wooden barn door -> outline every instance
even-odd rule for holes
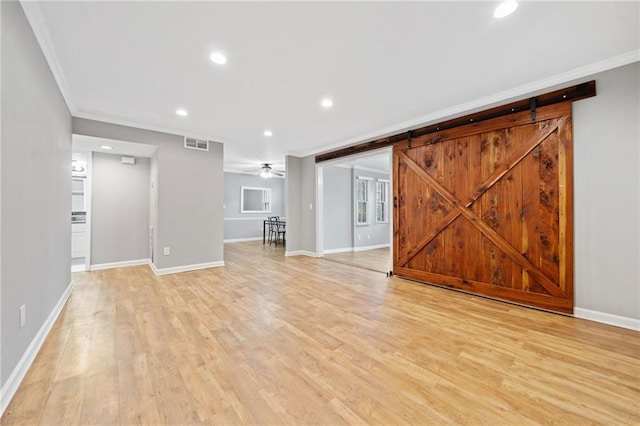
[[[571,104],[567,102],[538,109],[535,123],[530,112],[518,113],[415,138],[394,144],[394,274],[523,304],[566,313],[573,312],[573,254],[572,139]]]

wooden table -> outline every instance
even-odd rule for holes
[[[266,232],[267,226],[270,221],[268,219],[263,221],[263,244],[265,244],[266,240]],[[286,227],[286,221],[282,220],[277,220],[279,221],[273,221],[279,226]]]

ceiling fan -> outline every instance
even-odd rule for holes
[[[278,171],[273,169],[270,163],[263,163],[260,169],[259,175],[263,178],[268,179],[274,176],[282,177],[286,174],[282,171]]]

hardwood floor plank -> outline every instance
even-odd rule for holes
[[[225,245],[225,267],[157,277],[145,266],[73,274],[74,292],[1,420],[3,425],[38,424],[472,424],[640,424],[640,333],[517,306],[417,283],[341,263],[305,257],[284,258],[282,249],[249,242]]]
[[[385,273],[392,270],[391,252],[390,248],[379,248],[370,250],[351,252],[325,254],[322,259],[347,265],[355,266],[374,271]]]
[[[85,385],[84,396],[82,403],[82,410],[80,423],[96,425],[94,424],[115,425],[120,424],[119,392],[118,369],[117,365],[113,365],[102,370],[96,370],[87,376]]]
[[[56,379],[51,389],[47,400],[42,409],[41,421],[46,424],[58,424],[62,425],[77,424],[81,424],[81,413],[84,396],[86,379],[85,375],[79,374],[62,379]]]

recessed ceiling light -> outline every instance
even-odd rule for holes
[[[185,117],[189,114],[188,113],[186,110],[182,109],[177,109],[176,112],[176,114],[180,116]]]
[[[325,108],[329,108],[333,106],[333,102],[331,99],[327,98],[326,98],[321,101],[321,106]]]
[[[263,134],[265,134],[263,135],[269,137],[273,135],[272,131],[268,130],[265,130]]]
[[[219,65],[222,65],[227,63],[227,59],[225,55],[220,52],[213,52],[210,57],[211,60],[215,63]]]
[[[506,0],[499,4],[496,8],[494,12],[494,18],[504,18],[512,13],[516,10],[518,6],[518,2],[515,0]]]
[[[102,145],[99,147],[106,150],[110,150],[114,148],[113,147],[108,145]]]

